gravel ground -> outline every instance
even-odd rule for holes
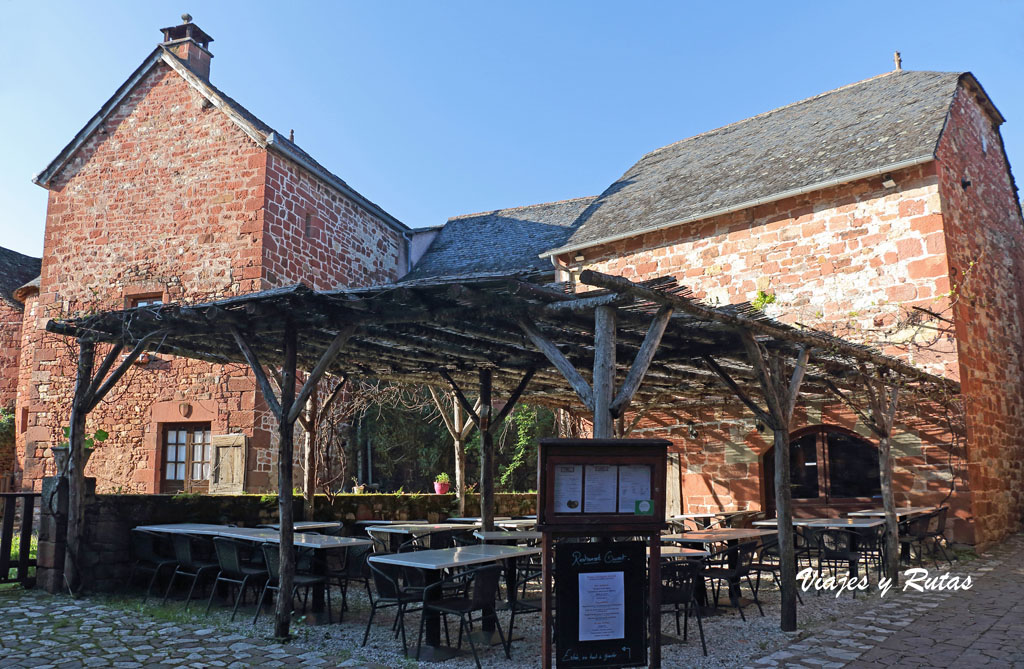
[[[210,617],[204,616],[205,600],[186,613],[179,601],[163,606],[153,599],[144,607],[139,596],[94,596],[76,601],[66,597],[51,598],[44,593],[4,591],[1,605],[14,615],[18,606],[26,609],[6,624],[13,626],[28,617],[53,618],[53,633],[66,634],[80,648],[111,646],[106,637],[113,631],[125,638],[118,642],[127,654],[134,638],[160,638],[159,653],[174,642],[189,649],[191,654],[180,660],[161,654],[163,666],[211,666],[209,654],[222,645],[224,666],[282,666],[292,664],[357,667],[411,667],[417,664],[401,655],[401,641],[390,637],[391,611],[379,612],[366,647],[360,646],[370,606],[364,593],[353,592],[344,624],[312,626],[305,624],[299,613],[293,625],[294,641],[284,646],[266,641],[272,633],[272,613],[264,614],[256,627],[251,624],[252,604],[244,605],[236,622],[229,622],[230,609],[215,607]],[[810,637],[826,635],[838,621],[848,621],[869,611],[880,602],[873,581],[871,591],[857,596],[803,593],[803,604],[798,606],[798,633],[779,632],[779,593],[770,582],[762,584],[761,597],[766,616],[760,616],[752,603],[745,609],[746,621],[732,608],[720,608],[718,614],[703,620],[710,656],[703,657],[692,618],[690,642],[663,646],[663,667],[741,667]],[[498,646],[481,651],[482,665],[490,667],[538,667],[539,614],[517,616],[512,661],[506,659]],[[33,663],[24,664],[0,651],[0,666],[49,666],[47,648],[35,644],[32,625],[21,625],[0,636],[0,650],[33,648]],[[443,663],[452,669],[475,666],[467,645],[465,654]],[[406,624],[411,646],[414,642],[420,614],[409,614]],[[663,616],[663,632],[674,635],[674,616]],[[67,656],[68,643],[60,642],[58,658]],[[239,646],[251,659],[232,657]],[[501,612],[502,626],[507,629],[509,614]],[[140,655],[136,664],[122,666],[150,666]],[[178,630],[179,638],[165,638],[170,630]],[[86,622],[67,623],[78,616]],[[101,640],[91,640],[95,631]],[[55,659],[51,665],[65,664]]]

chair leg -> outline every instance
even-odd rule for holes
[[[694,607],[696,611],[696,616],[698,625],[699,633],[701,640],[703,654],[706,658],[707,654],[706,642],[702,624],[702,616],[699,605],[694,602]]]
[[[760,602],[758,597],[758,593],[751,582],[749,575],[747,575],[746,578],[748,585],[751,589],[755,603],[759,610],[762,617],[764,617],[763,609]]]
[[[507,640],[503,632],[496,612],[491,614],[495,622],[495,626],[499,634],[500,639],[505,651],[507,659],[511,659],[510,649],[511,639],[511,634]]]
[[[185,605],[185,611],[188,611],[188,609],[192,596],[200,578],[201,572],[197,572],[194,576],[192,585],[189,590],[186,600]]]
[[[176,568],[174,573],[173,573],[162,601],[162,605],[165,605],[169,596],[170,592],[173,587],[174,582],[179,572]]]
[[[371,610],[366,629],[364,634],[364,638],[362,644],[365,648],[366,643],[367,643],[373,619],[377,609],[377,603],[371,600]]]
[[[417,646],[416,659],[417,663],[420,659],[420,655],[422,646],[422,641],[425,625],[426,612],[424,610],[421,614],[417,640]]]
[[[268,582],[264,586],[259,597],[256,607],[256,611],[255,615],[253,619],[253,625],[255,625],[260,615],[267,591],[271,587]],[[372,617],[372,611],[371,613],[371,619]]]
[[[159,567],[155,568],[152,576],[149,581],[147,589],[142,604],[144,605],[148,599],[154,586],[158,576],[160,569]]]
[[[249,576],[247,573],[243,578],[242,582],[239,586],[232,611],[231,621],[232,623],[237,613],[238,608],[243,598]]]
[[[217,585],[223,572],[219,572],[211,589],[210,597],[208,598],[208,602],[205,613],[208,617],[213,599],[216,593]]]
[[[475,644],[473,640],[472,634],[467,630],[467,636],[469,640],[469,643],[473,653],[474,659],[477,669],[483,669],[479,659]],[[464,617],[460,617],[460,636],[462,627],[466,625],[466,621]]]

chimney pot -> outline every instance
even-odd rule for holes
[[[894,55],[895,71],[902,71],[902,62],[901,55],[899,51],[895,51]]]
[[[214,39],[192,22],[192,16],[187,13],[181,15],[183,24],[161,29],[164,37],[162,45],[173,53],[187,64],[189,68],[204,79],[209,79],[212,55],[209,50],[209,45]]]

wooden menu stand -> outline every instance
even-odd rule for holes
[[[649,667],[660,667],[660,535],[665,526],[666,458],[669,441],[661,439],[548,439],[540,441],[538,483],[538,530],[542,532],[542,668],[548,669],[552,667],[554,606],[553,573],[556,539],[575,537],[600,537],[644,536],[649,541],[648,598],[649,623],[648,627]],[[642,666],[647,648],[640,648],[630,655],[631,660],[584,653],[588,660],[558,662],[567,667]],[[648,568],[642,564],[631,566],[635,569]],[[567,630],[558,636],[564,639]],[[584,649],[587,642],[579,641]]]

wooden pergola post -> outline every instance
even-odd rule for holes
[[[76,381],[70,417],[68,473],[69,487],[67,535],[64,571],[64,577],[70,592],[75,595],[81,587],[81,545],[84,498],[84,446],[85,424],[88,411],[88,390],[92,377],[95,355],[95,343],[90,340],[80,339]]]
[[[481,457],[480,478],[481,514],[482,530],[493,531],[494,504],[494,448],[492,431],[503,422],[520,398],[535,373],[533,369],[527,371],[497,416],[493,416],[492,397],[493,373],[490,368],[480,368],[479,373],[479,394],[476,407],[472,406],[452,377],[443,369],[437,370],[443,379],[449,384],[458,403],[475,424],[481,435]]]
[[[454,393],[451,393],[452,409],[451,418],[447,413],[447,407],[438,395],[433,386],[428,386],[429,391],[448,432],[453,439],[455,468],[455,482],[459,516],[464,516],[466,512],[466,465],[465,444],[475,425],[472,420],[468,420],[466,415]],[[480,405],[478,400],[474,410],[479,411]]]
[[[787,383],[783,355],[768,351],[747,329],[739,332],[750,362],[754,369],[767,406],[767,411],[759,406],[744,392],[718,363],[708,356],[703,357],[706,362],[745,405],[753,411],[758,418],[773,430],[776,508],[780,559],[781,631],[795,631],[797,627],[796,612],[796,569],[792,520],[789,457],[790,446],[789,437],[792,416],[803,379],[809,355],[808,348],[801,348],[794,370]]]
[[[598,306],[595,310],[595,325],[593,379],[593,438],[612,438],[614,434],[614,418],[611,412],[611,406],[615,392],[616,348],[616,311],[614,306]]]
[[[883,376],[870,374],[864,365],[860,365],[860,376],[867,394],[870,414],[869,416],[831,381],[827,382],[829,389],[861,418],[878,439],[878,455],[881,490],[886,523],[886,570],[894,585],[899,585],[899,558],[898,523],[893,486],[893,461],[891,455],[891,446],[893,429],[900,391],[900,383],[887,384]]]
[[[294,538],[293,489],[294,463],[294,426],[319,381],[355,331],[356,327],[349,327],[336,334],[296,395],[296,384],[298,337],[294,323],[290,319],[285,321],[282,345],[283,363],[279,374],[280,398],[276,397],[262,364],[246,338],[233,324],[229,327],[239,349],[252,370],[268,407],[278,420],[278,483],[280,536],[279,565],[279,590],[275,611],[275,639],[286,640],[290,635],[291,594],[294,584],[295,567],[293,550]]]

